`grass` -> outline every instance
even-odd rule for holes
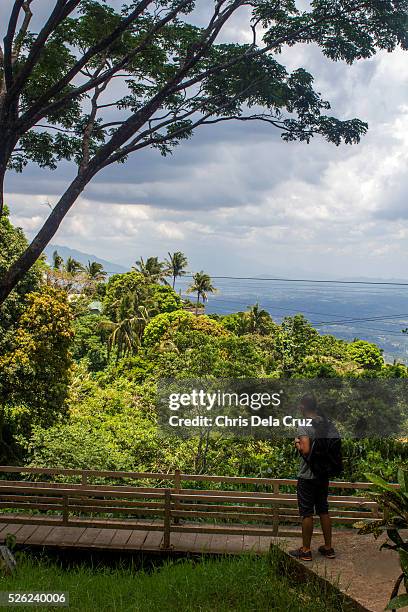
[[[0,591],[22,591],[68,592],[70,601],[69,611],[148,612],[223,612],[229,611],[240,612],[334,612],[345,611],[349,609],[330,591],[311,581],[301,584],[284,571],[276,556],[257,557],[249,555],[234,558],[206,559],[196,562],[191,560],[171,561],[148,572],[122,566],[118,568],[94,567],[83,564],[67,568],[44,557],[37,557],[20,554],[18,558],[18,568],[14,576],[0,576]],[[32,610],[32,607],[19,607],[19,610]]]

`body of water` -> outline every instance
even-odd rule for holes
[[[386,361],[391,363],[395,359],[408,365],[408,337],[401,330],[408,327],[408,287],[384,285],[330,284],[258,280],[214,279],[213,283],[218,289],[218,294],[210,295],[206,306],[206,313],[226,314],[245,310],[257,302],[261,307],[269,312],[274,320],[278,323],[286,316],[302,313],[321,333],[330,334],[342,339],[351,340],[357,337],[375,343],[383,349]],[[182,279],[177,288],[183,293],[192,279]],[[192,294],[189,299],[195,299]]]

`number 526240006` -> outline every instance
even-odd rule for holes
[[[33,607],[42,605],[61,606],[69,606],[68,593],[56,592],[52,593],[40,592],[0,592],[0,606],[11,606],[32,605]]]

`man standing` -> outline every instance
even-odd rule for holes
[[[300,410],[306,424],[298,428],[298,436],[295,440],[295,445],[301,455],[297,486],[297,495],[299,511],[302,521],[302,546],[298,549],[290,551],[291,556],[303,561],[312,561],[311,542],[313,531],[313,519],[315,513],[319,516],[324,538],[324,545],[320,546],[318,550],[324,556],[328,558],[335,558],[335,552],[332,546],[332,530],[331,519],[328,512],[328,496],[329,478],[335,475],[340,475],[342,467],[341,458],[341,443],[339,435],[334,425],[318,411],[316,399],[311,393],[302,397],[300,404]]]

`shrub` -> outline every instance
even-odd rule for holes
[[[192,331],[200,332],[213,337],[225,336],[229,335],[224,328],[217,322],[204,315],[196,316],[195,314],[181,310],[177,310],[169,313],[162,313],[153,318],[146,327],[144,332],[143,341],[146,346],[152,346],[160,342],[170,331],[174,332],[179,331],[183,332]]]
[[[381,350],[376,345],[363,340],[356,340],[348,345],[348,354],[351,359],[361,367],[368,370],[378,370],[382,368],[384,361]]]
[[[157,305],[157,310],[161,313],[168,313],[182,309],[182,301],[180,297],[171,287],[166,285],[161,285],[153,284],[148,287],[151,291],[151,301]]]

